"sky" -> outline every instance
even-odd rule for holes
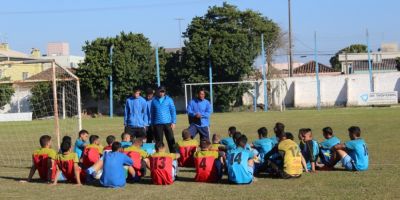
[[[71,55],[83,55],[82,47],[86,41],[91,41],[98,37],[116,36],[120,31],[142,33],[151,40],[152,44],[169,48],[180,47],[179,28],[177,18],[183,18],[181,26],[183,32],[193,17],[204,15],[209,6],[222,5],[223,1],[219,0],[66,0],[43,0],[37,1],[15,0],[2,0],[0,10],[0,42],[8,42],[11,49],[27,53],[33,48],[38,48],[45,54],[47,42],[69,42]],[[400,42],[400,23],[399,0],[292,0],[292,25],[294,45],[294,54],[310,54],[305,57],[296,56],[295,60],[304,62],[313,59],[312,53],[314,46],[314,32],[317,32],[317,44],[321,62],[327,63],[332,54],[342,48],[354,43],[366,43],[366,29],[369,29],[371,49],[376,50],[382,42]],[[288,0],[227,0],[226,2],[236,5],[241,10],[252,9],[273,20],[286,32],[288,31]],[[278,62],[286,62],[287,56],[279,54],[275,57]]]

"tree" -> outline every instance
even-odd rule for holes
[[[52,116],[54,115],[53,103],[53,99],[52,84],[49,82],[41,82],[39,83],[34,85],[31,90],[31,96],[29,99],[30,105],[33,113],[32,115],[34,119]]]
[[[261,15],[261,13],[250,10],[241,11],[235,6],[227,3],[223,3],[222,7],[214,6],[209,8],[207,12],[204,16],[193,18],[184,35],[187,39],[181,55],[181,61],[172,61],[167,64],[168,68],[168,73],[173,72],[172,76],[180,77],[174,79],[174,86],[181,86],[185,83],[194,82],[208,82],[209,59],[212,61],[213,71],[212,77],[214,82],[236,81],[240,81],[252,75],[254,71],[252,67],[255,58],[260,54],[261,49],[260,34],[264,34],[266,49],[277,46],[279,42],[280,30],[279,26],[271,20]],[[243,85],[214,86],[214,102],[216,111],[226,111],[232,103],[240,103],[241,98],[247,87]],[[211,38],[211,48],[209,49],[208,45]],[[179,57],[175,55],[174,58]]]
[[[0,85],[0,109],[3,109],[6,104],[10,103],[11,99],[15,92],[14,88],[13,88],[11,83],[3,83],[1,84]],[[11,79],[7,78],[2,78],[1,80],[0,78],[0,82],[3,81],[7,81]]]
[[[332,68],[336,70],[337,71],[341,71],[341,65],[339,61],[339,54],[348,53],[366,53],[367,51],[367,46],[362,44],[353,44],[349,46],[340,50],[332,57],[331,57],[330,61]]]
[[[148,38],[141,34],[127,33],[121,32],[120,35],[110,38],[98,38],[91,42],[87,41],[83,47],[85,54],[85,59],[77,71],[78,76],[82,82],[82,92],[93,98],[98,99],[107,99],[109,90],[109,76],[112,75],[114,84],[113,91],[113,97],[116,102],[123,104],[127,96],[131,94],[133,88],[137,87],[143,89],[150,86],[155,86],[156,82],[156,74],[155,53]],[[160,73],[163,78],[165,74],[164,66],[169,55],[163,48],[159,48]],[[110,48],[113,44],[112,64],[110,64]]]

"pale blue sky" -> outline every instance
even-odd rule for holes
[[[81,48],[85,40],[92,40],[98,37],[114,36],[121,31],[143,33],[155,44],[166,47],[179,47],[179,41],[178,22],[174,19],[180,17],[185,19],[182,23],[182,31],[194,16],[202,16],[210,5],[221,5],[223,1],[217,0],[80,0],[42,0],[38,1],[16,0],[3,0],[0,9],[0,41],[7,41],[13,49],[27,53],[33,47],[39,48],[45,53],[47,42],[58,41],[70,42],[71,54],[82,55]],[[369,29],[371,37],[371,49],[377,49],[381,42],[400,42],[400,12],[398,12],[400,1],[394,0],[292,0],[292,7],[294,42],[295,47],[294,53],[299,52],[312,51],[314,30],[318,32],[318,45],[320,51],[332,53],[343,47],[352,43],[365,43],[365,29]],[[288,31],[287,0],[232,0],[227,2],[236,5],[241,9],[249,8],[255,10],[272,19],[280,25],[284,31]],[[326,62],[328,58],[320,58]]]

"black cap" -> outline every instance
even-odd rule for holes
[[[159,86],[157,90],[157,91],[161,92],[159,91],[164,91],[165,93],[166,89],[164,86]]]
[[[154,92],[155,91],[151,88],[147,88],[146,90],[146,94],[153,94]]]

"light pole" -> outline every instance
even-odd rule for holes
[[[288,50],[289,56],[289,77],[292,77],[293,75],[293,69],[292,46],[292,31],[291,14],[291,0],[288,0],[288,10],[289,26],[289,34],[288,32],[289,40],[289,46]]]
[[[181,21],[185,20],[183,19],[185,18],[176,18],[174,19],[178,21],[179,31],[179,46],[181,50],[182,48],[182,36],[181,25]]]

